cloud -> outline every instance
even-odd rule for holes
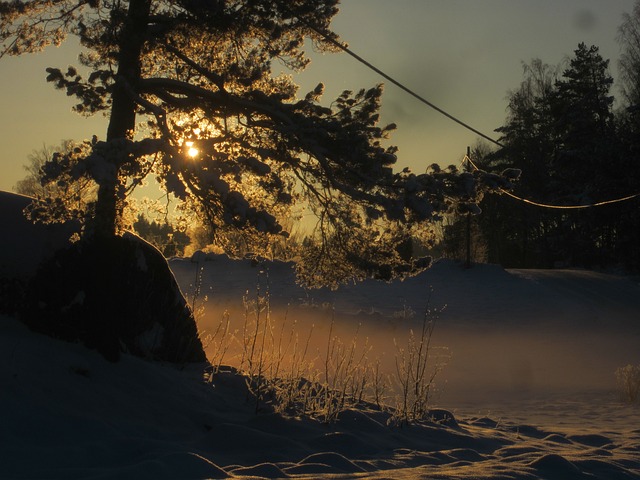
[[[598,19],[592,10],[586,9],[582,9],[574,14],[573,21],[573,26],[578,30],[584,32],[588,32],[594,30],[598,23]]]

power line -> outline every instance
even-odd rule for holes
[[[505,194],[510,197],[527,204],[543,208],[551,209],[570,210],[584,209],[603,206],[628,201],[640,197],[640,193],[635,194],[619,198],[583,205],[554,205],[537,202],[520,197],[504,189],[500,188],[501,193]],[[480,170],[470,158],[467,154],[462,161],[467,161],[476,170]]]
[[[532,205],[539,207],[551,209],[582,209],[602,206],[626,201],[633,199],[637,197],[640,197],[640,193],[621,198],[605,201],[590,204],[586,205],[570,205],[566,206],[558,205],[552,205],[536,202],[526,199],[517,196],[508,191],[501,189],[501,192],[519,201]]]
[[[503,144],[478,130],[456,117],[435,105],[414,91],[369,62],[327,33],[305,22],[306,26],[321,36],[330,43],[336,46],[352,57],[424,104],[467,129],[492,143],[504,149]],[[573,210],[591,208],[613,204],[631,200],[635,198],[640,197],[640,193],[635,194],[620,198],[584,205],[554,205],[537,202],[520,197],[504,189],[500,188],[501,192],[521,202],[542,208],[553,209]],[[467,154],[463,161],[467,160],[476,170],[480,170],[471,160]]]
[[[505,147],[501,143],[478,130],[451,114],[435,105],[414,91],[363,58],[354,52],[345,45],[328,34],[305,22],[306,26],[321,36],[330,43],[336,46],[351,56],[364,65],[418,100],[451,120],[492,143],[500,147]]]
[[[503,193],[515,199],[523,202],[528,204],[544,208],[559,209],[580,209],[596,207],[627,201],[635,198],[640,197],[640,193],[621,198],[584,205],[570,205],[566,206],[556,205],[550,205],[536,202],[526,199],[517,196],[508,191],[501,189]]]

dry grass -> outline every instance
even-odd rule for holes
[[[402,346],[394,339],[396,349],[395,360],[395,375],[392,380],[397,386],[396,391],[397,393],[393,420],[400,425],[406,425],[414,421],[428,418],[431,396],[435,387],[435,381],[437,376],[445,366],[446,356],[443,352],[436,352],[432,344],[433,334],[438,314],[426,307],[420,327],[417,331],[410,329],[406,343]]]
[[[437,376],[444,366],[443,356],[432,345],[436,315],[427,309],[418,329],[410,331],[404,344],[394,340],[395,369],[385,367],[380,358],[373,355],[369,339],[362,336],[360,327],[349,338],[339,334],[333,314],[325,339],[313,326],[305,328],[297,322],[288,320],[288,311],[274,319],[268,288],[258,289],[254,296],[245,295],[240,328],[232,330],[233,318],[226,311],[208,338],[208,350],[214,374],[225,363],[237,369],[245,378],[249,401],[255,404],[256,412],[267,410],[295,416],[310,416],[326,423],[334,423],[345,409],[366,405],[370,408],[390,411],[394,423],[404,425],[428,417],[429,405]],[[399,320],[415,322],[410,311],[405,311],[406,317]]]
[[[640,365],[633,365],[629,364],[625,366],[618,368],[615,373],[618,389],[622,400],[629,403],[637,403],[640,399]]]

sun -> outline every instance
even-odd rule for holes
[[[187,154],[190,158],[194,158],[198,156],[199,152],[199,150],[195,147],[194,146],[194,142],[192,141],[187,141],[186,140],[185,145],[187,148],[186,152]]]

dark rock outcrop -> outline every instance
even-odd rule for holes
[[[193,315],[185,300],[165,259],[159,251],[135,235],[128,234],[123,237],[99,238],[81,241],[59,251],[52,257],[44,261],[28,285],[25,304],[19,318],[33,330],[70,341],[81,341],[90,348],[95,348],[109,360],[116,361],[122,351],[150,359],[174,362],[200,362],[206,360]]]

